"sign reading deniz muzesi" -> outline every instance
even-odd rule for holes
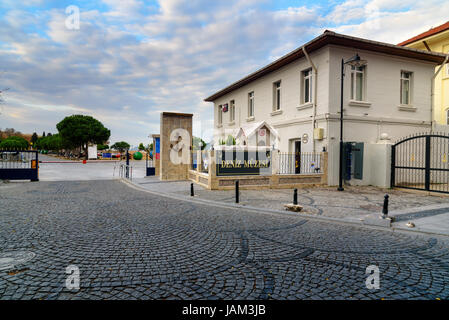
[[[218,176],[249,175],[256,175],[271,174],[271,155],[270,151],[262,150],[264,151],[247,151],[225,150],[216,150],[216,167],[217,165],[216,174]]]

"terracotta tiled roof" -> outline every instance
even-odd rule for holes
[[[417,41],[439,33],[449,29],[449,21],[441,25],[431,29],[416,36],[409,39],[398,44],[400,46],[404,46],[406,45]]]

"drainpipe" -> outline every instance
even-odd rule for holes
[[[449,54],[446,54],[445,60],[444,61],[440,66],[436,72],[434,74],[431,79],[431,133],[433,133],[434,129],[434,123],[435,125],[434,116],[434,94],[435,96],[434,89],[434,84],[436,76],[438,75],[443,67],[447,62],[449,58]]]
[[[313,105],[312,126],[312,134],[313,152],[315,152],[315,145],[314,132],[316,121],[317,98],[317,69],[307,52],[305,46],[301,48],[307,60],[311,66],[314,72],[313,80],[314,80]]]

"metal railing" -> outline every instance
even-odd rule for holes
[[[149,167],[154,167],[154,160],[148,160],[146,161],[146,165],[147,169]]]
[[[201,160],[198,164],[198,159],[197,154],[199,151],[191,151],[190,167],[188,167],[192,170],[195,170],[204,173],[208,173],[209,171],[210,155],[210,151],[208,150],[202,150],[201,153]]]
[[[37,161],[38,157],[36,151],[21,150],[22,151],[6,150],[0,150],[0,169],[28,169],[32,168],[32,161]]]
[[[132,180],[133,174],[133,167],[125,164],[120,164],[119,171],[119,177],[121,178],[125,178],[131,180]]]
[[[279,161],[279,174],[313,174],[322,173],[322,157],[321,153],[305,152],[298,153],[278,153]]]

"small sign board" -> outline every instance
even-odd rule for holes
[[[264,173],[271,174],[271,152],[266,150],[260,151],[240,151],[230,150],[231,151],[216,150],[216,176],[227,176],[250,175],[260,175]]]

